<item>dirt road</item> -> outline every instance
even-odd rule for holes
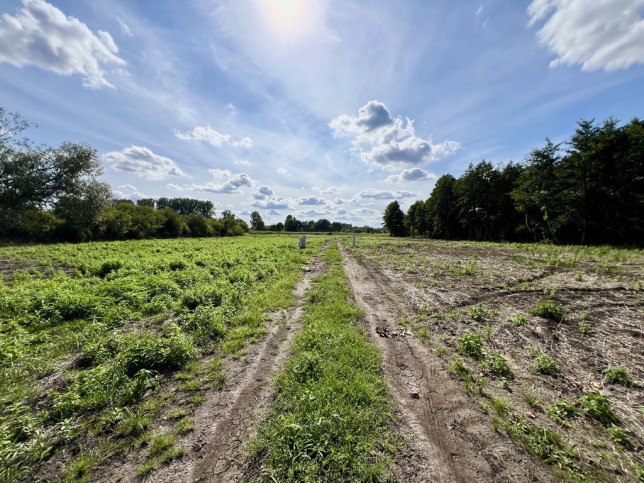
[[[401,327],[395,322],[408,313],[404,303],[398,302],[396,290],[384,274],[352,254],[340,244],[344,269],[356,301],[365,313],[364,318],[365,328],[383,352],[383,366],[402,416],[402,430],[410,444],[398,456],[396,473],[401,481],[412,482],[529,481],[551,481],[550,472],[502,433],[494,431],[489,418],[464,392],[462,383],[450,377],[443,362],[412,335],[391,338],[378,336],[376,328],[382,333],[400,332]]]

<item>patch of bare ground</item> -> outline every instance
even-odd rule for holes
[[[363,265],[388,288],[386,294],[401,306],[398,318],[408,313],[409,318],[403,321],[429,349],[440,356],[443,368],[453,366],[458,357],[479,383],[479,391],[470,391],[469,400],[489,412],[488,426],[493,419],[502,433],[504,417],[494,412],[504,406],[507,414],[518,414],[531,424],[557,434],[571,457],[569,466],[592,481],[638,481],[637,471],[644,472],[644,300],[642,282],[644,275],[644,257],[641,252],[593,249],[405,240],[355,248]],[[583,397],[594,393],[604,395],[616,417],[613,423],[600,423],[582,403]],[[483,355],[479,360],[462,353],[458,339],[465,334],[478,334],[483,342]],[[485,354],[495,354],[504,358],[509,369],[507,377],[495,375],[485,363]],[[535,363],[539,353],[551,357],[557,370],[553,376],[539,372]],[[626,369],[629,381],[623,385],[612,382],[606,372],[609,367]],[[565,318],[539,316],[533,310],[542,303],[554,305]],[[579,414],[557,419],[555,404],[567,402]],[[557,473],[557,463],[551,465],[557,478],[571,477],[570,473]]]
[[[272,397],[271,379],[274,373],[289,355],[289,344],[299,327],[299,319],[303,309],[298,305],[272,314],[267,333],[257,342],[246,347],[242,358],[228,358],[224,360],[222,369],[227,378],[221,390],[213,388],[204,394],[204,401],[189,414],[189,419],[194,428],[188,432],[176,436],[174,444],[178,448],[183,448],[186,454],[150,472],[142,480],[153,482],[220,482],[237,481],[242,478],[249,462],[248,456],[243,450],[246,443],[255,433],[255,424],[267,409]],[[147,449],[143,447],[124,456],[117,457],[102,466],[93,476],[93,481],[142,481],[138,471],[146,461]],[[186,408],[190,396],[182,394],[183,401],[170,397],[171,402],[164,407],[163,416],[153,423],[149,430],[150,434],[172,434],[174,425],[170,416],[178,410]],[[304,277],[296,286],[294,293],[298,300],[302,299],[310,287],[312,279],[324,270],[324,263],[315,256],[304,269]],[[178,387],[169,389],[170,393],[183,393]]]
[[[53,276],[55,270],[62,270],[68,275],[72,275],[74,268],[65,266],[55,263],[49,266],[45,266],[41,264],[36,260],[18,260],[0,259],[0,280],[2,280],[6,283],[12,283],[16,273],[26,272],[31,276],[39,278],[49,278]]]
[[[409,307],[396,298],[402,292],[380,270],[341,247],[344,269],[356,301],[364,311],[364,324],[372,339],[383,351],[383,369],[388,378],[401,413],[401,430],[409,444],[397,456],[395,473],[400,480],[408,482],[493,481],[550,481],[549,473],[522,449],[512,444],[507,436],[494,430],[487,416],[476,403],[465,395],[461,384],[448,376],[446,364],[414,336],[382,337],[377,335],[376,327],[390,333],[400,332],[397,322],[409,312]]]

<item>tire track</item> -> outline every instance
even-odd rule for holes
[[[399,329],[396,322],[405,312],[405,308],[391,299],[392,291],[386,278],[353,255],[340,244],[344,269],[356,301],[365,313],[364,324],[371,337],[383,352],[383,370],[387,375],[402,416],[400,425],[409,445],[397,457],[397,475],[403,482],[550,481],[551,477],[544,467],[506,437],[494,431],[487,416],[465,395],[461,384],[451,379],[443,367],[443,362],[413,337],[385,338],[374,335],[376,327],[388,328],[391,332]]]

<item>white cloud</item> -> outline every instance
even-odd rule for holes
[[[23,6],[15,15],[3,14],[0,23],[0,62],[6,62],[18,67],[33,65],[60,75],[80,74],[82,78],[82,85],[87,88],[96,89],[115,86],[105,79],[103,68],[108,65],[122,66],[127,63],[117,55],[118,48],[110,34],[100,30],[95,34],[82,22],[75,18],[66,16],[62,11],[43,0],[22,0]]]
[[[137,190],[137,189],[134,185],[128,184],[123,185],[117,186],[117,189],[120,190],[124,191],[133,192]]]
[[[117,17],[117,20],[122,30],[126,35],[131,37],[132,35],[131,29],[130,28],[126,22],[124,21],[119,17]]]
[[[297,200],[297,201],[299,205],[318,206],[325,205],[327,201],[323,198],[319,198],[314,196],[310,196],[308,197],[304,197]]]
[[[277,175],[278,174],[283,175],[290,175],[290,172],[285,168],[281,167],[276,170]]]
[[[628,67],[634,64],[644,63],[644,22],[641,11],[644,6],[644,0],[605,0],[601,1],[575,0],[533,0],[528,9],[531,24],[547,19],[537,34],[540,43],[556,55],[550,66],[569,65],[579,64],[583,70],[589,71],[602,69],[609,71]]]
[[[266,186],[260,186],[257,191],[258,192],[253,193],[253,198],[260,200],[266,199],[274,196],[274,192],[273,191],[270,187]]]
[[[192,130],[184,133],[176,131],[175,136],[180,139],[184,140],[205,142],[216,147],[226,144],[236,147],[249,148],[253,146],[252,138],[248,137],[245,137],[240,140],[235,140],[230,134],[223,134],[215,130],[208,126],[198,126]]]
[[[105,153],[102,158],[104,162],[108,163],[116,170],[130,172],[142,178],[150,180],[161,180],[168,176],[186,176],[179,167],[169,158],[155,154],[148,147],[134,146],[118,151]]]
[[[461,146],[457,143],[450,140],[440,144],[432,144],[431,140],[424,139],[416,136],[413,121],[407,119],[405,123],[400,117],[393,118],[384,104],[376,100],[372,100],[360,108],[356,117],[345,115],[338,116],[331,121],[329,125],[336,136],[348,136],[353,137],[353,144],[355,149],[360,155],[361,160],[366,164],[387,169],[394,169],[397,164],[417,164],[436,160],[441,157],[450,154]]]
[[[387,177],[387,182],[397,183],[404,182],[423,181],[433,179],[437,179],[436,175],[428,172],[420,168],[414,167],[416,168],[407,169],[403,170],[400,174],[396,175],[391,175]]]
[[[343,205],[348,203],[350,201],[339,197],[336,197],[333,201],[334,204],[339,205]]]
[[[245,173],[234,174],[227,170],[212,169],[207,171],[215,177],[215,182],[211,182],[203,184],[194,184],[184,185],[168,184],[167,187],[173,190],[187,191],[206,192],[220,194],[242,194],[241,187],[252,187],[254,183],[252,179]]]
[[[251,206],[262,209],[277,210],[291,209],[291,203],[287,199],[280,197],[275,197],[275,198],[263,200],[258,200],[251,203]]]
[[[247,160],[236,160],[235,159],[234,164],[238,166],[249,167],[251,166],[251,163]]]
[[[354,196],[354,200],[362,198],[363,199],[388,200],[392,201],[396,199],[415,197],[417,197],[417,194],[409,191],[403,190],[394,190],[390,191],[386,190],[381,190],[369,188],[361,191]]]

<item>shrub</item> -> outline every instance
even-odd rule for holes
[[[164,370],[178,368],[196,356],[196,350],[191,339],[178,329],[168,337],[158,337],[149,331],[125,336],[122,341],[123,348],[118,360],[123,366],[126,374],[132,376],[142,369]]]
[[[568,426],[567,420],[577,418],[579,414],[578,410],[572,405],[566,401],[560,399],[558,402],[548,407],[548,413],[551,419],[558,424],[564,426]]]

